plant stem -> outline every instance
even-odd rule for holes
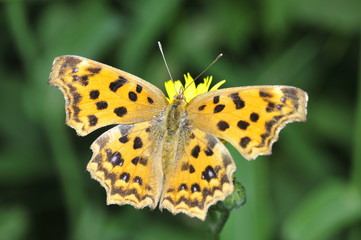
[[[222,230],[230,215],[230,211],[228,210],[226,211],[222,211],[220,216],[219,216],[217,225],[216,225],[214,230],[217,235],[218,239],[220,234],[220,233]]]
[[[209,220],[210,218],[208,225],[211,233],[214,240],[219,240],[219,235],[228,219],[230,215],[230,210],[227,209],[221,210],[214,209],[214,210],[209,211]],[[219,215],[217,214],[218,212],[219,214]]]

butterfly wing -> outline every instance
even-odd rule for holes
[[[66,118],[67,124],[75,129],[79,135],[85,135],[101,127],[112,124],[124,124],[133,123],[151,120],[153,117],[161,112],[168,103],[162,91],[153,85],[135,76],[101,63],[77,56],[62,56],[55,59],[50,77],[49,84],[54,85],[61,89],[66,99]]]
[[[184,132],[180,135],[179,141],[177,146],[175,163],[165,175],[165,181],[160,202],[160,209],[165,208],[174,214],[181,212],[193,217],[197,217],[204,221],[208,208],[217,201],[225,199],[233,190],[233,185],[231,176],[235,169],[235,164],[229,152],[220,140],[198,129],[193,128],[190,131]]]
[[[157,139],[156,131],[152,130],[157,123],[151,122],[144,122],[135,124],[119,125],[109,130],[100,136],[92,145],[93,155],[91,160],[88,164],[87,169],[91,174],[91,176],[102,184],[106,190],[107,194],[107,204],[120,204],[118,205],[130,204],[137,208],[142,208],[146,206],[153,208],[157,206],[162,188],[163,175],[161,161],[161,144],[157,141],[151,141],[151,139]]]
[[[93,156],[87,167],[92,177],[100,182],[106,188],[108,204],[130,204],[137,208],[148,206],[152,208],[156,207],[161,192],[163,176],[161,162],[161,148],[157,141],[151,141],[156,135],[156,131],[149,131],[159,124],[155,121],[167,105],[167,101],[163,93],[153,85],[133,75],[100,63],[84,58],[76,56],[63,56],[55,59],[50,77],[49,83],[61,89],[66,99],[67,124],[75,129],[79,135],[85,135],[103,126],[114,124],[121,124],[105,132],[92,144]]]
[[[305,92],[298,88],[286,86],[255,86],[253,87],[245,87],[231,88],[214,91],[199,95],[190,101],[187,107],[190,119],[195,127],[207,133],[223,139],[229,142],[247,159],[253,159],[260,155],[270,154],[272,145],[278,138],[278,133],[287,123],[297,121],[306,121],[306,108],[308,96]]]

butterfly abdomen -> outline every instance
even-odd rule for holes
[[[162,155],[163,169],[164,175],[171,171],[176,165],[177,156],[180,156],[179,152],[182,151],[182,142],[186,141],[186,137],[189,130],[189,121],[187,117],[187,113],[185,109],[185,104],[184,100],[175,99],[171,104],[169,104],[165,112],[165,116],[164,121],[165,121],[164,138],[162,150]]]

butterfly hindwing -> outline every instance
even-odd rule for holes
[[[194,128],[189,133],[179,140],[180,151],[174,162],[173,170],[169,171],[166,177],[160,202],[160,208],[165,208],[174,214],[181,212],[193,217],[197,217],[203,220],[205,219],[209,206],[220,200],[222,200],[233,191],[233,185],[231,176],[235,169],[235,164],[229,152],[220,140],[199,130]]]
[[[197,96],[188,104],[187,109],[189,113],[189,117],[196,127],[214,136],[224,139],[232,144],[247,159],[253,159],[260,155],[270,154],[272,145],[278,138],[278,133],[287,123],[297,121],[306,121],[306,115],[307,94],[300,89],[294,87],[284,86],[256,86],[252,87],[244,87],[224,89],[210,92]]]
[[[49,83],[60,88],[65,96],[66,102],[67,124],[75,129],[79,135],[85,135],[101,127],[112,124],[124,124],[140,122],[150,120],[156,115],[160,113],[167,103],[167,101],[162,91],[153,85],[133,75],[101,63],[77,56],[63,56],[55,58],[49,82]]]
[[[107,194],[107,204],[130,204],[137,208],[142,208],[146,206],[153,208],[157,206],[162,187],[163,176],[161,162],[161,152],[160,145],[155,142],[150,141],[150,137],[155,137],[150,130],[153,123],[149,122],[135,124],[119,125],[109,130],[103,134],[92,144],[93,156],[87,167],[93,178],[99,181],[105,187]]]

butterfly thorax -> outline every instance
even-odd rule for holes
[[[185,104],[184,97],[180,96],[181,95],[176,95],[173,100],[168,106],[166,112],[166,126],[168,134],[174,134],[179,128],[183,121],[187,120],[185,119],[187,115],[187,114],[185,110]]]
[[[186,136],[187,136],[190,123],[187,116],[188,114],[185,107],[186,105],[183,95],[176,95],[171,103],[167,107],[165,114],[165,127],[164,142],[162,154],[163,167],[163,171],[166,176],[169,171],[172,171],[172,168],[176,166],[177,157],[181,154],[182,149],[179,147],[184,145],[179,143],[186,140]]]

